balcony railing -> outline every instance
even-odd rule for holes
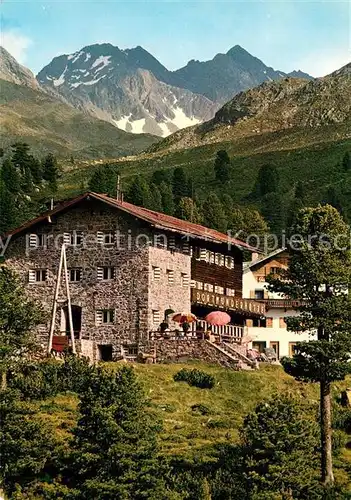
[[[257,299],[262,303],[264,303],[267,309],[276,308],[292,309],[297,308],[302,305],[302,302],[298,300],[284,299]]]
[[[191,291],[191,302],[194,304],[204,305],[218,309],[226,309],[231,311],[248,313],[254,315],[264,316],[266,312],[266,305],[261,301],[249,299],[233,297],[229,296],[205,291],[192,288]]]

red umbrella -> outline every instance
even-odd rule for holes
[[[226,313],[222,311],[214,311],[210,313],[205,317],[206,321],[212,325],[218,326],[222,326],[227,324],[231,321],[231,317]]]
[[[196,321],[197,319],[195,315],[191,313],[187,313],[185,312],[183,313],[178,313],[174,315],[173,314],[172,320],[180,324],[186,323],[190,323]]]

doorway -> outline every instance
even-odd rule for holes
[[[79,306],[73,305],[71,306],[72,314],[72,319],[74,334],[75,338],[79,338],[81,330],[82,322],[82,308]],[[68,308],[66,305],[63,309],[65,324],[65,328],[64,330],[67,336],[71,335],[70,334],[70,328],[69,321]]]
[[[98,359],[101,361],[112,361],[113,353],[112,345],[98,345]]]
[[[270,343],[270,347],[274,349],[274,350],[276,354],[278,360],[279,358],[279,341],[271,341]]]

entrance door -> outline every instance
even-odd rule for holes
[[[277,359],[279,359],[279,341],[271,341],[270,343],[270,347],[273,348],[277,356]]]
[[[113,352],[112,345],[98,345],[98,356],[100,361],[112,361],[113,356]]]
[[[71,306],[72,312],[72,318],[74,334],[75,338],[79,338],[81,330],[82,318],[82,308],[79,306],[73,305]],[[67,306],[63,308],[65,319],[65,331],[67,336],[71,335],[70,334],[70,328],[69,321],[68,308]]]
[[[254,349],[262,353],[263,353],[265,348],[266,348],[266,342],[264,341],[253,341],[252,345],[253,349]]]

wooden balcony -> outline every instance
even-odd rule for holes
[[[259,299],[259,303],[264,303],[267,311],[268,310],[274,308],[293,309],[297,308],[301,306],[302,302],[297,300],[283,299]]]
[[[259,316],[265,316],[266,310],[266,304],[262,301],[234,297],[205,291],[193,288],[191,290],[191,303],[207,306],[212,308],[228,310],[239,313],[244,313],[248,315]]]

